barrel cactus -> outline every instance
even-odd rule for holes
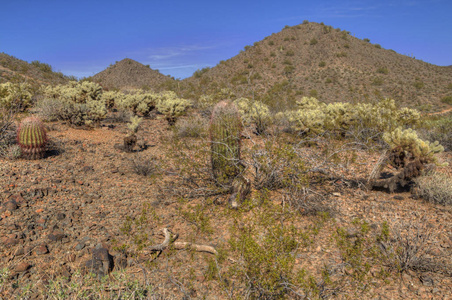
[[[35,117],[26,117],[20,124],[18,128],[17,135],[17,141],[22,151],[22,153],[26,158],[33,159],[38,159],[43,157],[45,153],[46,148],[47,138],[46,131],[42,122],[39,118]]]
[[[209,129],[211,148],[211,154],[212,170],[214,177],[218,184],[223,185],[231,184],[235,177],[240,174],[243,169],[240,160],[240,156],[241,144],[240,140],[242,129],[242,124],[239,112],[237,108],[233,103],[226,101],[222,101],[215,106],[212,112]]]

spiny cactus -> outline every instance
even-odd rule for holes
[[[209,129],[211,145],[211,158],[213,175],[219,185],[230,184],[234,179],[242,170],[240,162],[240,156],[241,144],[240,139],[242,128],[242,124],[237,107],[233,103],[226,101],[221,101],[214,107],[211,118]]]
[[[47,139],[46,131],[42,122],[39,118],[35,117],[28,117],[23,120],[20,124],[17,133],[17,141],[21,149],[24,156],[30,159],[35,159],[42,158],[45,154]]]

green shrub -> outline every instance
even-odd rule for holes
[[[447,104],[452,105],[452,95],[448,95],[450,96],[446,96],[441,99],[442,102]]]
[[[313,38],[310,40],[310,45],[316,45],[318,43],[317,39]]]
[[[319,67],[325,67],[326,66],[326,62],[324,61],[322,61],[319,63]]]

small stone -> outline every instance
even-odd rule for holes
[[[26,262],[21,262],[23,263],[19,263],[15,268],[14,271],[19,272],[19,273],[24,272],[31,268],[31,265],[30,264]]]
[[[58,213],[56,217],[57,217],[57,220],[61,220],[60,221],[64,219],[65,219],[66,215],[63,213]]]
[[[341,195],[341,194],[337,192],[333,192],[332,195],[336,197],[340,197]]]
[[[43,255],[49,253],[49,251],[46,244],[44,244],[40,245],[40,246],[36,248],[35,253],[38,255]]]
[[[4,205],[7,210],[12,211],[16,210],[18,207],[18,205],[16,201],[12,199],[12,200],[9,201],[4,204],[6,205]]]
[[[75,246],[75,250],[78,251],[82,250],[85,246],[85,243],[81,242],[79,243]]]

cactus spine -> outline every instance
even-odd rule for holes
[[[17,133],[17,141],[21,149],[24,156],[30,159],[36,159],[44,157],[46,146],[47,140],[46,131],[42,122],[39,118],[35,117],[26,117],[20,124]]]
[[[222,101],[215,106],[212,113],[209,129],[211,145],[211,154],[212,170],[214,177],[218,184],[231,184],[235,177],[240,174],[243,168],[240,162],[240,156],[241,144],[240,140],[242,128],[242,124],[239,112],[237,108],[233,103],[226,101]]]

